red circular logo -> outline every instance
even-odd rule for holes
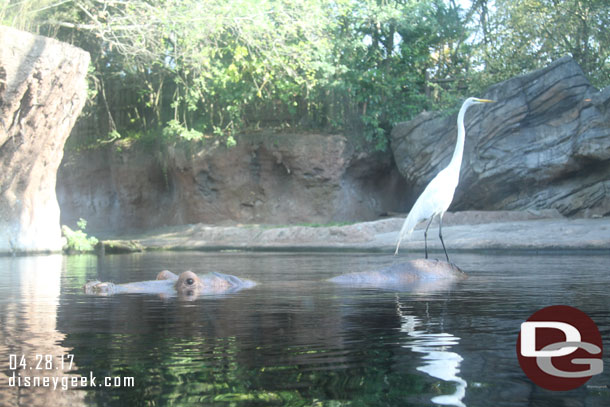
[[[562,305],[545,307],[531,315],[526,322],[522,323],[517,343],[517,354],[520,365],[524,372],[535,384],[548,390],[563,391],[574,389],[584,384],[593,376],[603,371],[602,353],[603,349],[601,335],[595,323],[583,312],[573,307]]]

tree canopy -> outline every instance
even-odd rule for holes
[[[1,1],[0,16],[4,24],[67,41],[90,52],[92,59],[90,76],[91,98],[86,119],[94,130],[82,143],[120,138],[185,139],[219,138],[231,146],[240,132],[250,129],[277,127],[341,131],[353,137],[364,137],[375,149],[386,149],[389,131],[396,122],[409,119],[421,110],[452,107],[465,95],[476,95],[487,85],[542,66],[563,55],[572,54],[596,87],[610,85],[610,7],[606,0],[473,0],[466,8],[454,0],[34,0]]]

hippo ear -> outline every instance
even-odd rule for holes
[[[163,270],[157,274],[156,280],[177,280],[178,278],[178,276],[170,271],[168,270]]]

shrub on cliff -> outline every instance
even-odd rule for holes
[[[78,253],[91,252],[95,251],[95,247],[98,243],[98,239],[92,236],[87,236],[84,230],[85,230],[87,222],[82,218],[77,222],[78,230],[73,230],[66,225],[62,225],[61,230],[62,230],[62,234],[66,239],[66,244],[63,249],[66,253]]]

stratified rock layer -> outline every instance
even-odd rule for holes
[[[383,212],[400,210],[405,207],[404,181],[394,166],[390,153],[363,154],[354,150],[343,136],[318,134],[273,134],[247,134],[239,138],[237,146],[228,148],[220,144],[181,143],[168,147],[164,153],[153,155],[142,146],[119,143],[91,151],[70,152],[59,170],[57,191],[62,213],[62,223],[73,225],[81,216],[88,221],[88,230],[103,234],[165,226],[199,223],[215,224],[244,223],[282,224],[312,222],[320,223],[375,219]]]
[[[54,251],[61,250],[60,214],[55,192],[56,174],[62,158],[64,144],[85,102],[87,85],[85,79],[89,62],[89,54],[82,50],[61,42],[6,27],[0,27],[0,114],[0,253],[15,252]]]
[[[557,60],[547,67],[490,87],[483,97],[496,100],[497,104],[473,106],[466,115],[466,141],[459,185],[450,210],[481,209],[556,209],[568,216],[610,215],[610,87],[600,92],[590,85],[579,66],[569,57]],[[455,145],[457,114],[445,118],[439,113],[422,113],[411,121],[398,124],[392,132],[392,146],[397,166],[413,190],[411,201],[415,199],[425,186],[449,161]]]

